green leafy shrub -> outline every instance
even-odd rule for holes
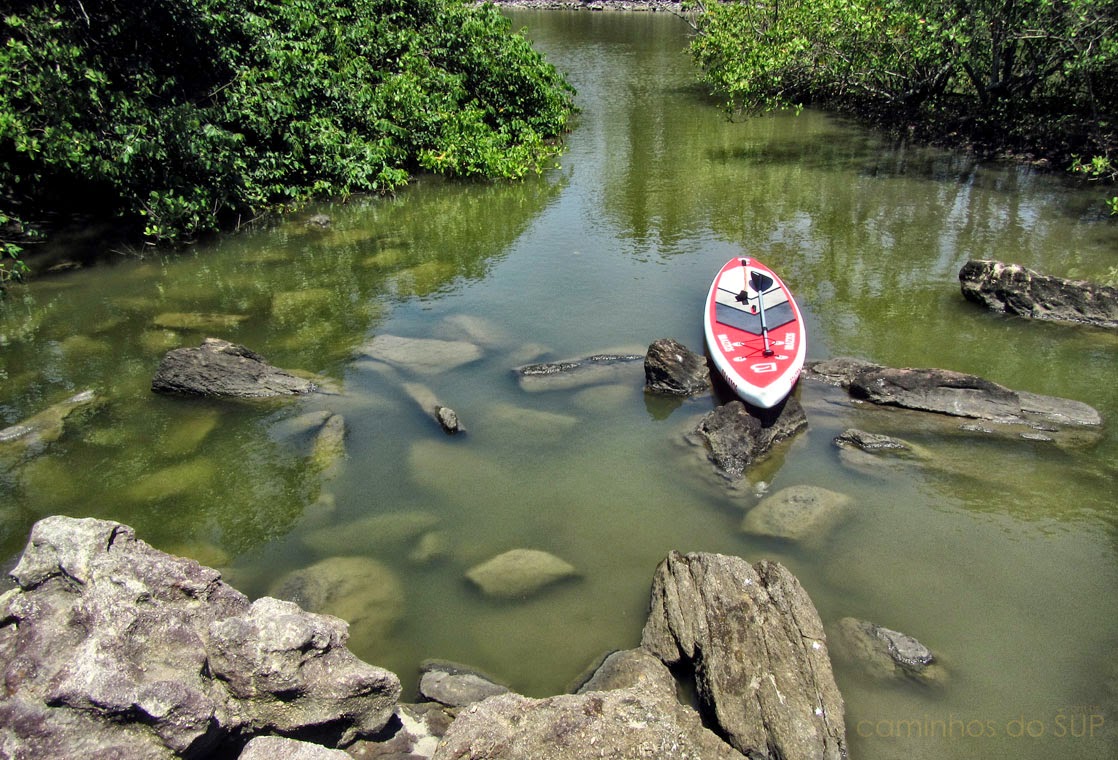
[[[756,0],[704,3],[694,3],[692,54],[710,88],[724,97],[730,110],[752,112],[812,103],[854,112],[878,121],[940,135],[953,134],[975,143],[1051,156],[1070,164],[1073,153],[1109,156],[1118,143],[1115,118],[1118,107],[1118,0],[852,0]]]
[[[152,4],[121,0],[1,0],[0,9],[0,218],[33,218],[52,213],[119,214],[152,241],[182,241],[312,197],[391,192],[420,169],[460,177],[515,178],[540,169],[555,151],[573,108],[573,90],[493,6],[473,7],[459,0],[169,0]],[[4,254],[14,255],[16,243],[5,243]]]

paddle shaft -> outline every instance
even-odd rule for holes
[[[758,298],[758,304],[764,348],[763,355],[767,357],[771,356],[775,353],[771,348],[768,333],[763,296],[764,290],[771,285],[773,281],[765,275],[753,269],[750,274],[751,281],[757,292]]]

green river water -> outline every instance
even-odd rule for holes
[[[354,592],[339,612],[351,619],[351,647],[360,657],[398,672],[410,692],[424,657],[470,663],[529,696],[564,692],[603,652],[638,645],[653,569],[670,550],[719,552],[782,561],[800,578],[827,624],[849,615],[912,634],[938,654],[948,677],[939,687],[877,682],[839,664],[852,758],[1108,758],[1116,756],[1118,657],[1118,468],[1118,336],[1098,330],[1027,322],[988,313],[962,300],[956,273],[969,258],[998,258],[1060,276],[1105,280],[1118,264],[1118,225],[1105,219],[1101,194],[1022,167],[979,164],[966,156],[900,144],[815,111],[729,122],[694,82],[683,22],[671,16],[519,11],[511,15],[578,88],[582,113],[556,168],[521,185],[463,185],[420,179],[397,197],[321,206],[289,220],[172,254],[107,253],[107,263],[14,286],[0,306],[0,429],[89,387],[106,401],[36,456],[0,458],[0,555],[16,558],[35,519],[58,513],[120,520],[154,546],[221,568],[228,580],[253,598],[271,592],[284,574],[335,557],[351,557]],[[737,485],[723,481],[685,435],[715,403],[710,396],[681,402],[645,397],[639,363],[594,386],[547,390],[521,388],[510,370],[517,365],[617,350],[643,353],[656,338],[671,337],[702,351],[701,309],[710,280],[726,258],[751,253],[775,268],[796,293],[809,327],[809,360],[848,355],[892,366],[939,367],[973,373],[1013,388],[1088,402],[1109,421],[1099,442],[1075,448],[958,434],[922,419],[833,404],[833,391],[801,383],[811,428]],[[149,383],[163,353],[211,335],[245,344],[276,365],[319,373],[337,386],[332,394],[279,402],[227,403],[156,396]],[[739,523],[761,493],[800,484],[825,486],[851,497],[842,522],[823,539],[805,545],[742,533]],[[524,547],[549,551],[576,566],[580,577],[526,600],[495,602],[464,579],[466,569],[505,550]],[[447,371],[382,367],[362,358],[360,348],[377,334],[470,342],[480,358]],[[932,451],[931,464],[864,469],[843,462],[831,439],[849,426],[891,432]],[[345,416],[347,457],[326,474],[307,466],[308,440],[290,420],[323,409]],[[468,433],[448,438],[413,397],[434,396],[460,413]],[[202,329],[176,327],[175,314],[194,312],[242,317]],[[333,217],[329,231],[310,230],[303,222],[314,211]]]

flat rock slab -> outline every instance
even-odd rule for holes
[[[742,522],[741,529],[747,533],[796,541],[820,541],[837,524],[850,500],[847,496],[824,488],[808,485],[798,485],[783,489],[765,498],[748,512]]]
[[[529,549],[515,549],[504,553],[470,569],[466,574],[467,578],[475,584],[487,595],[504,598],[517,598],[529,596],[556,582],[577,576],[577,570],[565,561],[544,551]]]
[[[317,387],[314,383],[272,366],[260,355],[245,347],[215,338],[207,338],[200,347],[174,349],[166,354],[158,367],[151,385],[153,392],[224,398],[257,398],[307,394],[315,391]]]
[[[481,349],[475,344],[463,341],[453,341],[425,338],[414,338],[389,335],[378,335],[362,346],[361,353],[368,358],[417,374],[433,374],[451,370],[480,359],[482,355]]]
[[[1082,324],[1111,329],[1118,328],[1118,289],[1090,282],[1072,280],[1041,274],[1017,264],[1009,264],[993,260],[970,260],[960,269],[959,278],[963,295],[968,300],[995,311],[1032,319]]]
[[[602,353],[574,360],[528,364],[515,368],[514,373],[522,390],[531,392],[569,390],[583,388],[593,385],[618,382],[631,373],[638,372],[646,356],[638,354]]]
[[[492,696],[509,693],[509,688],[496,682],[486,675],[474,669],[455,663],[431,660],[423,663],[420,669],[419,693],[425,700],[437,702],[449,707],[457,708],[478,702]]]
[[[654,577],[649,616],[642,635],[642,646],[668,665],[693,671],[699,697],[722,736],[747,757],[779,757],[785,760],[842,760],[847,756],[843,701],[834,680],[824,630],[816,609],[796,578],[782,565],[765,560],[752,565],[740,558],[713,554],[681,554],[673,551],[659,566]]]
[[[806,429],[809,423],[803,409],[795,398],[788,398],[775,420],[768,423],[751,414],[744,403],[734,400],[718,407],[703,417],[693,434],[703,443],[718,471],[731,480],[741,479],[750,465],[766,457],[776,445]]]
[[[977,376],[939,368],[892,368],[843,357],[811,363],[805,367],[804,378],[843,387],[852,399],[883,407],[929,413],[969,421],[956,429],[978,433],[1007,435],[1034,440],[1078,444],[1095,442],[1101,434],[1103,420],[1098,411],[1086,403],[1068,399],[1014,390]]]

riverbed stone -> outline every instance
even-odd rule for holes
[[[911,678],[926,683],[944,683],[946,674],[934,655],[928,648],[911,636],[867,621],[845,616],[833,626],[832,649],[836,656],[855,663],[864,672],[877,679]]]
[[[317,389],[315,383],[268,364],[262,356],[245,347],[215,338],[207,338],[199,347],[174,349],[166,354],[158,367],[151,386],[154,392],[214,397],[249,398],[308,394]]]
[[[1118,329],[1118,288],[1085,281],[1071,280],[1039,273],[1020,265],[993,260],[970,260],[960,269],[959,278],[963,295],[968,300],[995,311],[1032,319],[1082,324],[1111,329]]]
[[[403,586],[396,574],[385,565],[368,557],[350,556],[329,557],[308,567],[291,571],[278,579],[269,590],[270,595],[295,603],[307,611],[335,616],[344,620],[355,630],[360,629],[364,638],[383,640],[389,636],[401,618],[405,605]]]
[[[684,555],[674,551],[656,568],[649,614],[640,645],[668,665],[693,674],[700,700],[708,709],[708,719],[733,747],[749,757],[777,757],[793,760],[841,760],[847,756],[843,701],[834,680],[824,630],[815,607],[797,579],[781,564],[765,560],[752,565],[738,557],[700,553]]]
[[[521,389],[529,392],[566,391],[602,384],[615,383],[632,375],[635,379],[644,361],[644,354],[628,353],[600,353],[582,358],[555,362],[545,362],[523,365],[513,370]]]
[[[170,456],[181,457],[196,452],[203,442],[218,425],[220,418],[219,411],[210,409],[198,411],[185,420],[177,420],[163,436],[160,447],[161,453]]]
[[[345,443],[346,427],[344,417],[339,414],[330,414],[314,436],[309,463],[312,469],[320,473],[326,479],[334,477],[338,474],[346,458],[346,448]]]
[[[682,396],[692,396],[709,392],[711,387],[709,370],[705,356],[693,352],[677,340],[669,338],[663,338],[651,343],[644,360],[645,382],[645,391],[652,393]]]
[[[410,547],[439,523],[439,518],[432,513],[419,510],[409,510],[374,514],[353,520],[329,525],[313,531],[304,536],[303,543],[323,555],[358,554],[383,551],[400,551]]]
[[[87,418],[101,408],[105,398],[93,390],[84,390],[69,397],[20,422],[0,430],[0,455],[17,456],[40,453],[50,444],[58,440],[69,428]]]
[[[165,467],[145,475],[123,490],[123,495],[129,500],[135,502],[160,502],[191,492],[196,492],[209,487],[217,476],[217,464],[210,458],[200,456],[180,463]]]
[[[440,660],[428,660],[421,663],[418,692],[423,699],[439,703],[452,708],[459,708],[499,694],[509,693],[510,689],[480,671],[461,664]]]
[[[119,523],[89,518],[47,517],[34,525],[29,542],[12,575],[18,586],[0,597],[0,675],[7,687],[0,693],[0,748],[13,757],[201,758],[225,751],[259,734],[279,732],[294,738],[311,738],[333,746],[378,732],[390,719],[401,689],[395,675],[362,662],[346,649],[346,624],[339,619],[307,613],[295,605],[266,597],[254,603],[221,580],[220,574],[191,560],[168,556],[137,539],[132,529]]]
[[[808,424],[803,408],[795,398],[789,397],[774,419],[764,421],[750,412],[744,403],[734,400],[720,406],[703,417],[693,434],[704,446],[718,471],[731,480],[739,480],[751,465],[767,456],[777,444],[794,436],[807,428]]]
[[[471,568],[465,576],[487,595],[507,599],[528,597],[557,582],[578,576],[576,569],[565,561],[547,552],[533,549],[513,549]]]
[[[764,498],[747,513],[741,524],[742,531],[749,534],[781,538],[795,541],[818,542],[824,539],[832,528],[840,521],[843,511],[850,501],[849,497],[822,487],[810,485],[797,485],[782,489]]]
[[[477,345],[464,341],[453,341],[428,338],[414,338],[384,334],[375,337],[363,345],[360,351],[365,357],[409,372],[426,375],[449,371],[480,359],[483,353]]]
[[[169,312],[160,314],[153,318],[152,323],[153,327],[169,330],[211,332],[228,330],[236,327],[248,319],[248,315],[213,313],[185,312]]]

